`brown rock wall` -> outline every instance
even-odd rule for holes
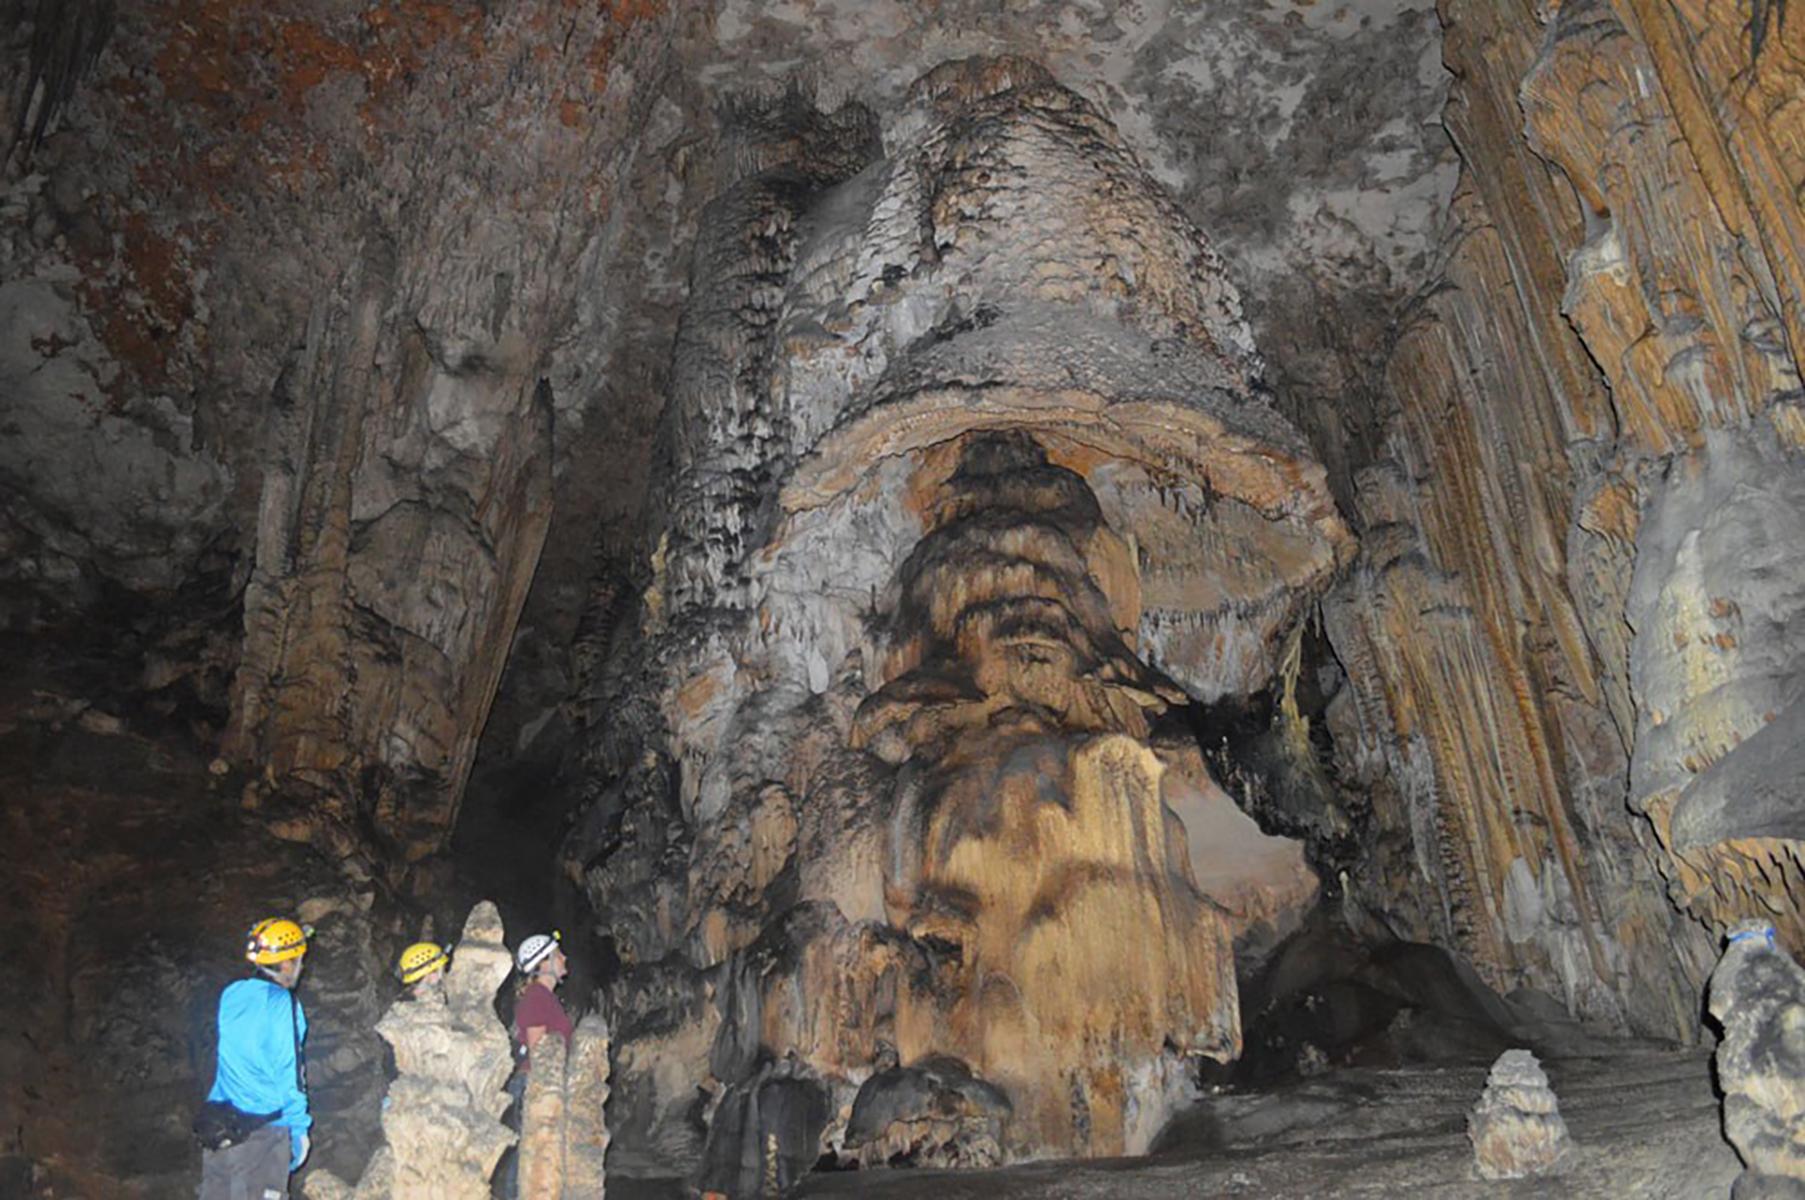
[[[1381,460],[1359,479],[1364,560],[1329,623],[1352,676],[1354,727],[1380,730],[1390,768],[1374,795],[1380,829],[1410,836],[1372,837],[1377,907],[1454,936],[1497,986],[1539,982],[1592,1014],[1681,1035],[1693,1030],[1706,947],[1689,921],[1676,926],[1660,892],[1719,928],[1779,881],[1785,834],[1756,802],[1725,809],[1714,767],[1741,778],[1731,750],[1790,705],[1800,676],[1790,651],[1768,634],[1797,591],[1771,533],[1795,488],[1796,264],[1792,62],[1782,21],[1754,57],[1746,14],[1727,5],[1626,3],[1443,4],[1446,58],[1458,74],[1446,120],[1465,161],[1443,283],[1403,328],[1387,367],[1394,412]],[[1412,872],[1436,881],[1441,911],[1388,904]],[[1734,477],[1763,487],[1761,501],[1737,501],[1709,481]],[[1689,794],[1686,851],[1674,857],[1676,798]],[[1769,615],[1743,629],[1744,604]]]
[[[552,515],[552,399],[543,379],[554,340],[572,311],[584,240],[570,231],[607,211],[606,167],[622,90],[610,91],[607,65],[622,32],[609,22],[583,23],[546,54],[552,9],[525,5],[494,16],[394,13],[392,37],[381,13],[364,14],[373,48],[302,23],[282,27],[300,59],[285,78],[313,97],[347,74],[364,82],[354,116],[369,131],[370,211],[348,214],[358,252],[312,298],[298,352],[277,382],[278,421],[268,440],[228,755],[256,764],[273,790],[297,789],[312,807],[302,828],[348,854],[367,820],[388,854],[409,863],[444,847]],[[395,82],[428,71],[444,72],[471,124],[422,119],[445,100]],[[513,193],[505,209],[490,202],[499,189]],[[382,139],[392,129],[413,130],[412,139]]]

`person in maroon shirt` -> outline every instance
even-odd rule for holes
[[[540,934],[527,938],[520,946],[516,956],[517,966],[528,981],[517,998],[514,1014],[514,1038],[520,1058],[520,1069],[523,1073],[530,1068],[530,1052],[547,1033],[557,1033],[568,1047],[574,1027],[555,991],[568,972],[568,964],[559,944],[559,935],[555,931],[549,935]]]
[[[512,1102],[503,1119],[517,1134],[521,1127],[521,1111],[530,1065],[530,1051],[550,1032],[562,1037],[567,1050],[574,1026],[555,991],[568,972],[568,965],[560,945],[558,932],[528,936],[516,951],[516,965],[524,980],[515,1002],[512,1031],[517,1065],[505,1088]],[[511,1147],[498,1166],[499,1195],[512,1198],[518,1196],[518,1151]]]

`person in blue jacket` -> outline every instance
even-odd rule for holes
[[[207,1101],[227,1104],[243,1115],[248,1134],[219,1149],[203,1149],[200,1200],[281,1200],[288,1196],[288,1177],[303,1164],[309,1154],[311,1125],[302,1052],[307,1029],[306,1015],[294,991],[302,973],[310,930],[287,918],[269,918],[260,922],[248,933],[245,954],[257,974],[226,986],[219,1000],[217,1070]]]

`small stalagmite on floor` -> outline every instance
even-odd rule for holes
[[[394,1050],[397,1072],[381,1117],[385,1140],[355,1188],[328,1172],[314,1172],[305,1183],[310,1200],[486,1200],[490,1193],[490,1178],[500,1157],[514,1139],[500,1119],[509,1101],[503,1089],[513,1066],[510,1041],[494,1010],[494,998],[512,967],[495,904],[484,900],[472,908],[441,989],[397,1001],[377,1024],[377,1031]]]
[[[1724,1032],[1716,1052],[1717,1077],[1724,1096],[1724,1130],[1746,1167],[1733,1192],[1738,1199],[1805,1196],[1805,972],[1777,942],[1773,924],[1747,919],[1735,927],[1709,983],[1709,1009]]]
[[[1535,1055],[1527,1049],[1506,1050],[1492,1066],[1484,1091],[1468,1122],[1479,1174],[1486,1179],[1516,1179],[1548,1174],[1557,1170],[1571,1146],[1564,1120],[1559,1113],[1557,1100]]]

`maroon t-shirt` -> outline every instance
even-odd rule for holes
[[[514,1014],[514,1034],[517,1045],[525,1046],[525,1030],[537,1027],[564,1037],[567,1047],[573,1031],[572,1023],[556,995],[541,982],[535,981],[527,986],[517,999]],[[527,1062],[523,1057],[522,1066],[524,1070]]]

